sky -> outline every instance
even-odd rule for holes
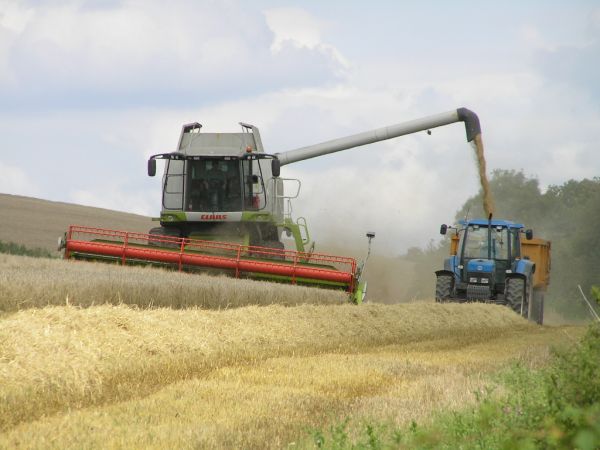
[[[258,126],[267,153],[275,153],[467,106],[480,117],[488,169],[515,169],[539,180],[541,187],[600,175],[600,3],[593,1],[303,1],[179,0],[169,1],[0,0],[0,192],[158,216],[161,203],[160,177],[149,178],[146,173],[147,156],[175,150],[182,123],[201,122],[206,132],[239,132],[239,121]],[[479,188],[473,149],[467,144],[462,123],[434,129],[431,135],[420,133],[285,166],[281,176],[301,179],[302,189],[292,211],[306,218],[315,241],[338,246],[363,241],[366,230],[377,232],[373,251],[393,255],[438,239],[439,224],[452,222],[456,212]]]

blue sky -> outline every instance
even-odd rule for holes
[[[181,124],[199,120],[207,131],[237,131],[239,120],[259,126],[267,151],[276,152],[465,106],[478,113],[482,126],[489,168],[517,169],[539,178],[542,186],[598,175],[600,124],[600,4],[591,1],[551,2],[477,2],[227,1],[2,1],[0,10],[0,192],[31,196],[153,215],[160,211],[160,181],[145,176],[145,159],[151,154],[174,150]],[[423,133],[284,167],[283,175],[302,179],[304,189],[293,211],[307,218],[317,241],[361,239],[366,229],[377,231],[381,251],[395,253],[435,238],[439,223],[450,221],[465,199],[478,191],[475,163],[460,124]]]

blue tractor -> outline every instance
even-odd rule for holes
[[[440,233],[444,236],[450,229],[455,230],[451,240],[451,256],[444,261],[444,269],[436,271],[436,287],[435,296],[436,302],[482,302],[506,305],[522,316],[541,323],[543,315],[543,298],[534,294],[538,287],[534,278],[537,263],[522,251],[522,238],[524,234],[526,242],[533,239],[532,229],[525,230],[524,225],[504,220],[492,220],[491,215],[489,219],[460,220],[457,227],[441,226]]]

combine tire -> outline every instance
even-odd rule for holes
[[[450,275],[438,275],[436,280],[435,301],[439,303],[446,302],[451,300],[452,289],[452,285],[453,277]]]
[[[262,247],[270,249],[279,250],[285,250],[284,244],[279,241],[275,240],[273,241],[264,241],[259,244]],[[264,255],[257,253],[252,256],[262,257],[266,259],[281,260],[285,260],[285,254],[269,255]]]
[[[513,309],[518,314],[526,318],[528,317],[528,306],[525,291],[525,280],[518,278],[512,278],[508,280],[505,295],[507,305]]]
[[[179,230],[170,228],[162,227],[156,227],[151,229],[148,233],[150,235],[154,235],[158,237],[165,236],[175,237],[179,238],[180,236]],[[174,244],[163,242],[154,241],[149,238],[148,245],[152,246],[170,248],[176,248],[180,245]]]

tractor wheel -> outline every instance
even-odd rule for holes
[[[544,307],[544,291],[541,289],[534,289],[533,293],[532,314],[530,319],[540,325],[543,325]]]
[[[513,309],[517,314],[522,315],[527,319],[528,313],[528,307],[525,292],[525,280],[518,278],[512,278],[508,280],[505,293],[505,298],[507,305]]]
[[[437,275],[436,284],[435,297],[435,301],[439,303],[445,302],[451,300],[452,289],[452,285],[453,277],[450,275]]]

